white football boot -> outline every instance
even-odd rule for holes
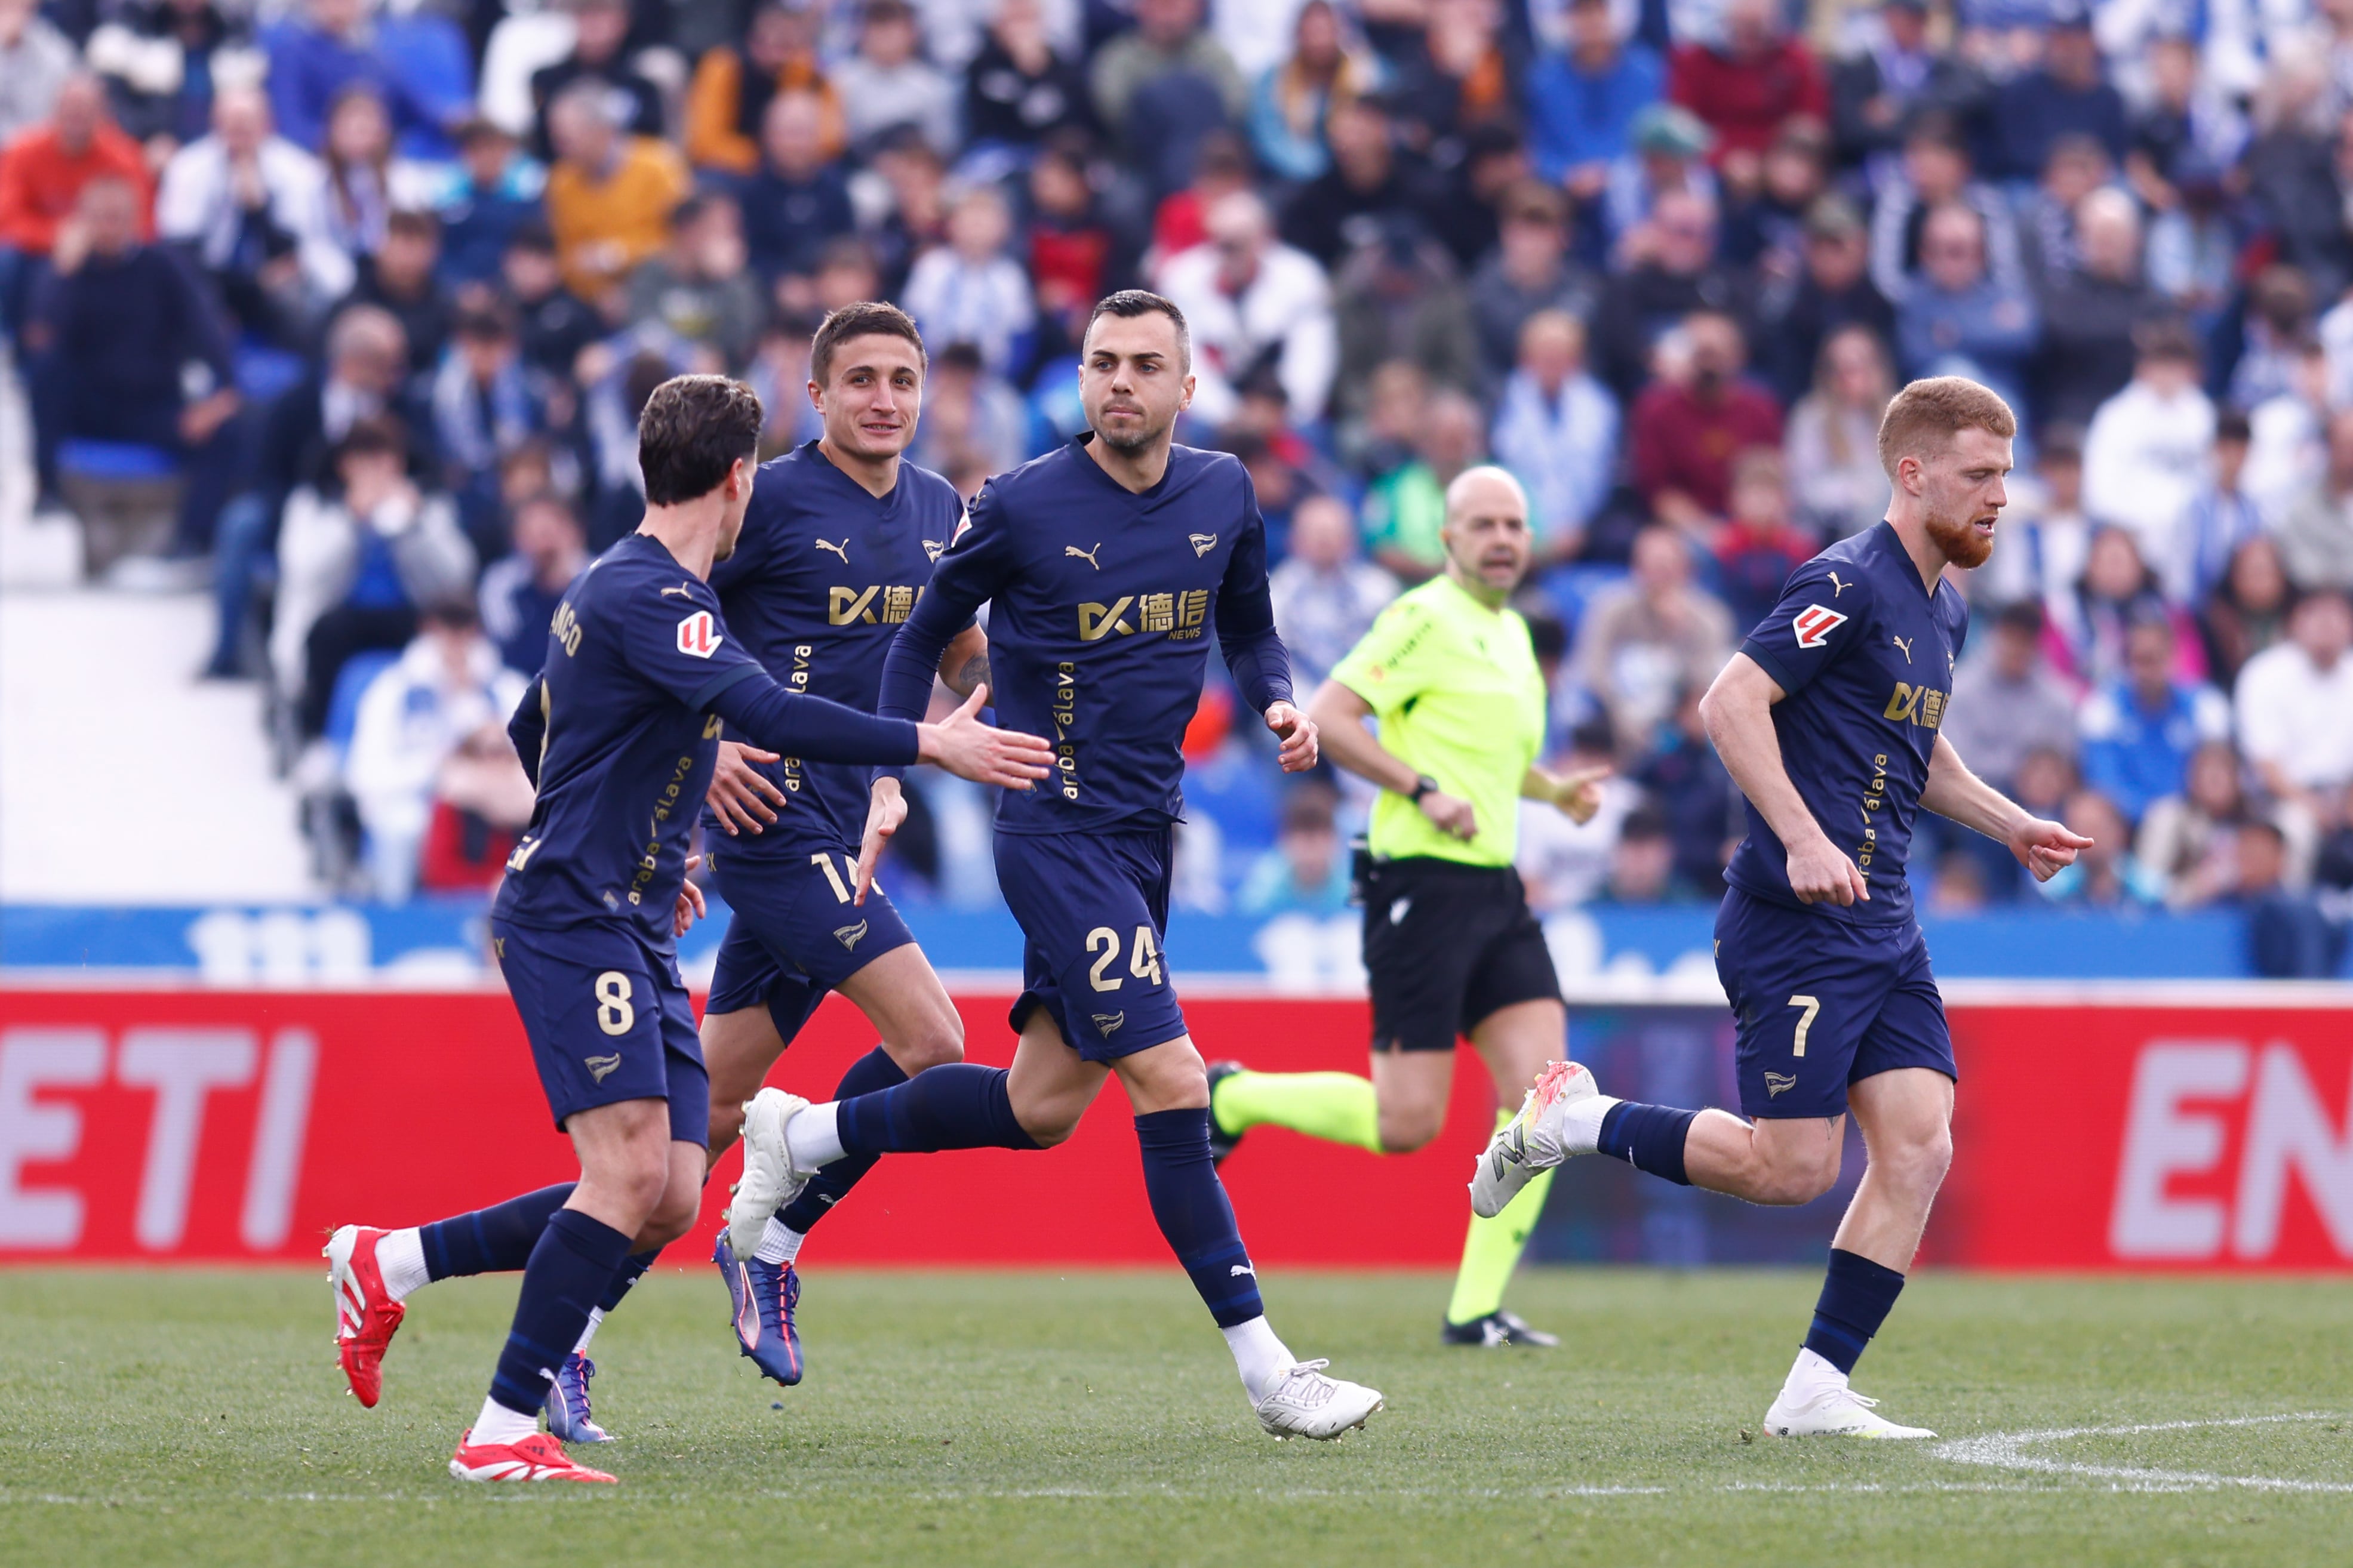
[[[1266,1393],[1253,1405],[1263,1429],[1282,1441],[1294,1436],[1330,1441],[1364,1426],[1370,1415],[1383,1408],[1383,1395],[1377,1390],[1324,1375],[1328,1360],[1319,1359],[1292,1364],[1282,1371]]]
[[[1875,1414],[1876,1400],[1857,1394],[1842,1382],[1820,1384],[1799,1394],[1785,1386],[1764,1416],[1764,1428],[1767,1435],[1782,1437],[1834,1436],[1882,1440],[1928,1439],[1937,1435],[1930,1429],[1897,1425]]]
[[[1568,1108],[1599,1093],[1591,1074],[1581,1063],[1558,1060],[1547,1065],[1511,1121],[1496,1131],[1480,1158],[1470,1188],[1472,1210],[1482,1218],[1493,1218],[1542,1170],[1556,1167],[1570,1155],[1591,1151],[1565,1144],[1562,1123]]]
[[[805,1099],[772,1087],[762,1089],[745,1106],[742,1138],[744,1153],[743,1174],[732,1190],[727,1219],[730,1244],[737,1258],[751,1258],[757,1247],[768,1218],[798,1196],[815,1173],[796,1170],[791,1161],[786,1130],[791,1119],[809,1105]]]

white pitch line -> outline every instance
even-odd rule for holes
[[[2123,1490],[2176,1491],[2234,1487],[2285,1492],[2317,1493],[2353,1493],[2353,1483],[2089,1464],[2041,1457],[2024,1451],[2030,1447],[2087,1437],[2113,1437],[2213,1428],[2234,1428],[2338,1418],[2334,1412],[2308,1412],[2266,1415],[2000,1433],[1938,1443],[1930,1455],[1952,1462],[2059,1476],[2110,1480]]]

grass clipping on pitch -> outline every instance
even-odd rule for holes
[[[324,1280],[301,1274],[0,1272],[0,1563],[676,1564],[741,1552],[775,1563],[2341,1563],[2353,1559],[2353,1289],[2326,1281],[2024,1281],[1922,1275],[1856,1378],[1895,1420],[1936,1427],[1940,1444],[1775,1443],[1756,1432],[1802,1330],[1817,1281],[1796,1272],[1527,1270],[1513,1305],[1568,1341],[1555,1352],[1449,1350],[1435,1334],[1447,1281],[1434,1275],[1272,1274],[1267,1299],[1291,1347],[1385,1390],[1390,1408],[1339,1445],[1276,1444],[1257,1432],[1219,1340],[1178,1273],[812,1273],[803,1304],[808,1380],[780,1391],[735,1355],[718,1281],[666,1267],[649,1278],[597,1340],[596,1415],[626,1439],[586,1455],[622,1477],[621,1488],[460,1488],[442,1467],[480,1399],[514,1298],[512,1279],[447,1282],[418,1294],[387,1362],[383,1405],[364,1412],[342,1391]]]

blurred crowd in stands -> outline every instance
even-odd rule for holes
[[[1100,293],[1138,282],[1169,294],[1192,320],[1199,389],[1183,437],[1246,461],[1267,513],[1280,625],[1309,689],[1393,594],[1437,570],[1443,487],[1472,462],[1506,464],[1532,495],[1541,563],[1522,600],[1553,680],[1557,751],[1619,769],[1595,825],[1530,814],[1523,862],[1540,906],[1711,897],[1739,825],[1736,798],[1696,722],[1695,699],[1798,561],[1882,517],[1875,422],[1903,379],[1959,372],[1997,387],[2021,414],[2017,469],[1995,559],[1964,585],[1976,616],[1946,731],[1978,771],[2099,841],[2078,867],[2038,889],[1993,844],[1932,831],[1913,861],[1927,906],[2246,907],[2265,973],[2323,973],[2341,961],[2353,849],[2353,0],[0,0],[0,316],[37,416],[43,488],[124,447],[160,452],[183,480],[168,567],[212,584],[220,612],[212,676],[268,681],[281,756],[311,790],[323,876],[389,898],[489,878],[530,796],[497,730],[568,578],[638,520],[633,417],[654,384],[681,370],[731,371],[762,392],[777,450],[817,434],[803,387],[811,330],[828,308],[882,295],[917,316],[934,357],[915,458],[965,490],[1075,432],[1074,333]],[[1180,900],[1208,909],[1338,910],[1356,792],[1283,780],[1215,680],[1195,729]],[[934,783],[894,872],[910,896],[987,896],[980,805]]]

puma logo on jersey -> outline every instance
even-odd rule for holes
[[[662,588],[659,592],[659,596],[679,596],[691,599],[691,584],[682,584],[679,586]]]
[[[1834,571],[1828,574],[1829,579],[1834,589],[1834,598],[1841,595],[1845,587],[1851,585],[1844,583]]]
[[[1768,1098],[1776,1097],[1794,1088],[1797,1082],[1796,1075],[1782,1075],[1768,1071],[1764,1074],[1764,1080],[1768,1090]]]
[[[1073,545],[1065,545],[1065,557],[1073,557],[1086,561],[1091,566],[1099,571],[1100,565],[1096,556],[1101,547],[1100,541],[1097,545],[1089,550],[1082,551]]]
[[[921,542],[929,559],[935,563],[946,547],[944,542],[925,540]]]
[[[849,564],[846,548],[848,538],[839,544],[819,538],[813,541],[816,548],[832,552],[841,559],[845,565]]]
[[[1188,535],[1188,541],[1195,550],[1198,558],[1204,555],[1217,545],[1218,534],[1208,534],[1193,533]]]
[[[1912,662],[1912,649],[1911,641],[1898,636],[1892,636],[1891,639],[1894,645],[1905,653],[1908,664]]]
[[[1824,647],[1829,632],[1851,618],[1841,613],[1816,604],[1809,605],[1793,618],[1792,627],[1799,647],[1805,649]]]
[[[854,951],[856,945],[869,931],[869,921],[861,921],[854,924],[836,929],[832,934],[840,942],[847,951]]]
[[[584,1064],[591,1073],[593,1080],[599,1084],[621,1066],[622,1058],[618,1053],[607,1056],[583,1058]]]
[[[1124,1026],[1124,1015],[1123,1011],[1118,1013],[1092,1015],[1092,1020],[1099,1034],[1107,1038]]]

